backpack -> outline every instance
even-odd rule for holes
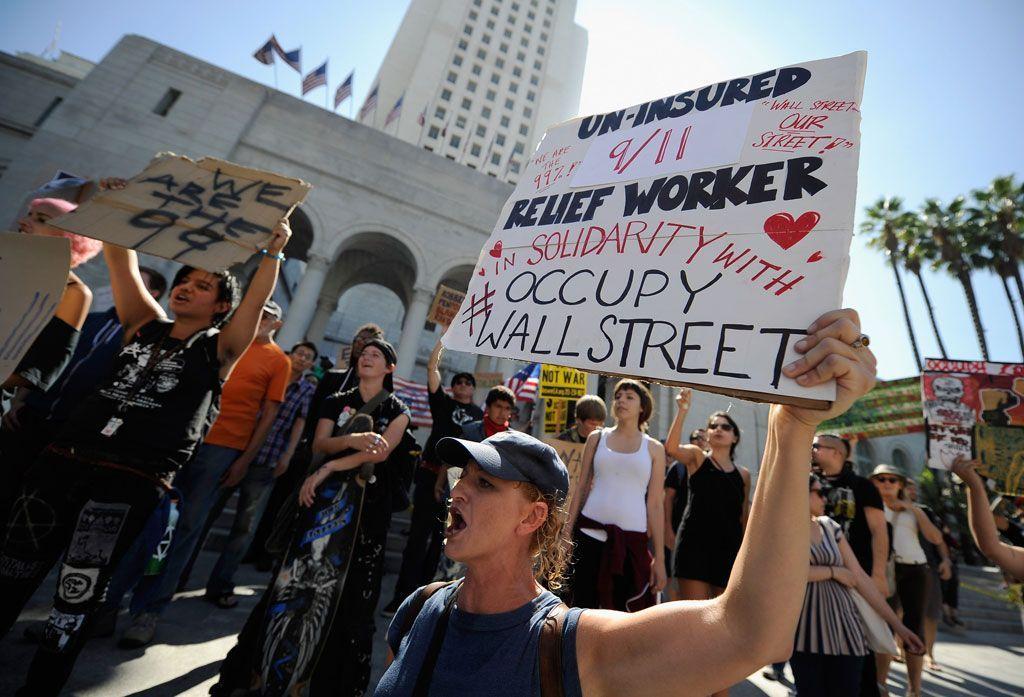
[[[562,636],[565,618],[569,608],[566,604],[560,603],[549,612],[542,627],[538,654],[541,697],[564,697],[562,678],[563,668],[563,647]],[[427,600],[436,592],[458,581],[440,581],[429,584],[421,589],[412,600],[404,619],[398,639],[399,643],[409,632]],[[429,652],[426,661],[432,659]]]

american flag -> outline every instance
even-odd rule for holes
[[[399,118],[401,113],[404,94],[399,97],[395,104],[386,117],[384,124],[385,128],[393,121]]]
[[[327,85],[327,60],[321,66],[307,74],[303,79],[302,84],[302,94],[303,96],[317,87]]]
[[[301,48],[295,49],[289,52],[284,51],[282,47],[275,42],[275,50],[280,58],[293,69],[297,72],[301,74]]]
[[[506,383],[506,384],[516,396],[517,401],[533,401],[537,398],[541,368],[540,363],[531,363],[514,374]]]
[[[417,122],[421,127],[425,125],[427,107],[424,107],[417,119]]]
[[[253,54],[255,59],[266,65],[270,65],[274,63],[274,52],[280,49],[275,36],[273,34],[268,41]]]
[[[427,385],[413,382],[394,375],[395,396],[408,406],[411,411],[411,422],[414,426],[428,428],[432,427],[432,418],[429,407]],[[450,394],[450,388],[444,388],[445,392]]]
[[[334,107],[335,109],[346,99],[352,95],[353,88],[354,70],[337,89],[334,100]]]
[[[376,107],[378,95],[378,86],[375,85],[367,97],[359,111],[358,118],[360,121],[372,110]]]

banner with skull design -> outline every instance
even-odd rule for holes
[[[1024,494],[1024,364],[996,363],[977,361],[953,361],[928,358],[921,382],[923,411],[927,423],[929,467],[947,469],[958,456],[975,457],[980,461],[979,472],[995,482],[995,489],[1008,494]]]

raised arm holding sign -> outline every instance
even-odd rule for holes
[[[504,208],[480,257],[463,305],[443,339],[447,348],[695,386],[751,398],[825,407],[835,396],[831,383],[808,387],[789,378],[782,368],[798,357],[794,347],[813,318],[841,303],[853,226],[861,101],[866,55],[861,52],[739,78],[609,113],[573,120],[549,129]]]

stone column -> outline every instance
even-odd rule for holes
[[[277,341],[281,346],[290,347],[303,339],[315,312],[317,301],[325,281],[331,262],[328,258],[318,255],[310,255],[305,271],[286,314],[284,325],[278,334]]]
[[[319,342],[323,340],[328,322],[336,309],[338,304],[338,298],[321,296],[318,300],[314,314],[307,330],[305,334],[308,338],[319,346]]]
[[[395,374],[404,378],[411,378],[412,372],[415,366],[421,337],[426,320],[435,292],[417,287],[413,292],[411,301],[406,311],[403,325],[401,338],[397,348],[398,354],[398,361]]]
[[[490,356],[479,354],[476,361],[474,372],[479,373],[488,372],[492,372],[493,358]]]

